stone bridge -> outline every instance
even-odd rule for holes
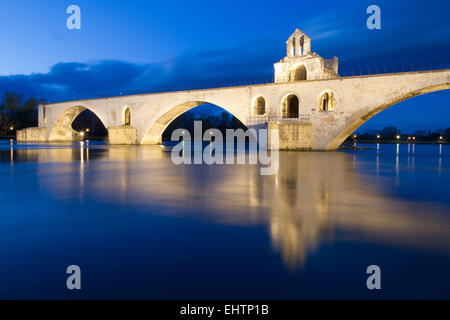
[[[297,29],[287,42],[287,56],[275,65],[275,83],[223,88],[136,95],[65,102],[39,106],[39,127],[18,131],[18,141],[76,141],[80,135],[72,129],[71,125],[74,119],[83,111],[87,109],[93,112],[102,122],[108,130],[109,144],[161,144],[162,133],[175,118],[192,108],[205,103],[217,105],[232,114],[248,127],[259,125],[267,125],[269,129],[279,129],[280,139],[279,149],[316,150],[336,150],[347,137],[365,122],[378,113],[404,100],[427,93],[450,88],[450,69],[365,76],[339,77],[338,72],[338,63],[337,58],[326,60],[311,51],[310,39],[303,33]]]

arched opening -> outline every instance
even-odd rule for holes
[[[265,99],[262,97],[258,97],[254,102],[254,114],[257,115],[264,115],[266,111],[265,112],[266,106]]]
[[[67,142],[87,139],[94,140],[103,140],[107,135],[107,130],[102,121],[94,112],[82,106],[76,106],[68,109],[60,115],[53,126],[49,136],[49,141],[56,141]]]
[[[299,101],[298,97],[294,94],[290,94],[283,99],[282,104],[282,118],[298,118],[299,116]]]
[[[124,113],[123,116],[123,125],[126,126],[130,126],[131,122],[131,112],[129,107],[125,107]]]
[[[140,144],[161,144],[162,138],[164,132],[173,121],[190,110],[197,107],[202,106],[194,111],[201,110],[205,111],[207,110],[211,110],[215,108],[220,108],[222,111],[222,107],[215,105],[205,101],[188,101],[165,109],[157,116],[155,121],[154,119],[143,132],[143,136],[139,138],[140,140]],[[234,118],[233,123],[236,123],[236,121],[243,123],[239,120],[240,118],[230,111],[229,107],[223,107],[223,110],[229,113]]]
[[[300,55],[303,55],[304,53],[304,36],[302,35],[299,41],[300,45]]]
[[[289,72],[289,81],[298,81],[307,80],[307,70],[305,66],[303,65],[299,65],[294,69]]]
[[[107,130],[99,118],[90,110],[86,109],[77,116],[72,123],[72,129],[79,133],[83,133],[82,138],[93,140],[103,140],[108,134]]]
[[[348,139],[353,140],[356,133],[358,144],[365,141],[376,142],[408,142],[408,136],[413,143],[422,141],[426,142],[441,143],[440,136],[444,142],[450,141],[450,128],[447,127],[450,122],[450,113],[445,110],[441,111],[438,118],[435,112],[430,112],[432,106],[441,106],[444,101],[450,101],[450,84],[445,84],[436,86],[424,88],[398,98],[398,100],[375,108],[369,113],[362,117],[357,115],[349,122],[346,123],[346,127],[340,129],[339,134],[327,145],[326,150],[335,150]],[[447,140],[446,131],[449,139]],[[423,133],[428,134],[420,136]]]
[[[318,106],[319,111],[334,111],[335,109],[335,98],[333,92],[329,91],[326,92],[325,92],[320,96],[319,103],[319,108]]]
[[[297,52],[296,51],[296,38],[294,37],[292,41],[292,55],[295,56],[296,56]]]
[[[225,139],[226,135],[226,129],[241,129],[246,130],[247,128],[240,120],[222,108],[213,104],[205,103],[191,109],[183,113],[171,121],[162,133],[162,141],[166,142],[171,140],[172,132],[177,129],[183,129],[190,133],[192,139],[194,139],[194,125],[195,121],[201,121],[203,134],[211,129],[218,129],[222,134]]]

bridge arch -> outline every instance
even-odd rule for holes
[[[237,116],[235,112],[228,107],[208,101],[188,101],[174,106],[168,109],[166,108],[152,119],[149,125],[145,128],[143,136],[140,140],[140,144],[160,144],[162,141],[162,135],[165,130],[170,124],[171,122],[184,113],[198,106],[205,104],[212,104],[217,106],[223,109],[231,114],[243,123],[246,124]]]
[[[376,115],[385,110],[401,102],[411,98],[433,92],[439,91],[446,90],[450,89],[450,83],[445,83],[443,84],[430,86],[411,91],[411,92],[398,96],[380,105],[375,106],[370,108],[366,108],[354,113],[344,124],[345,125],[339,127],[339,132],[331,142],[326,146],[325,150],[335,150],[356,130],[363,124]]]
[[[83,111],[88,110],[94,114],[101,122],[107,128],[104,120],[102,116],[93,108],[89,106],[83,105],[77,104],[79,105],[72,106],[65,109],[63,111],[56,119],[54,123],[49,132],[48,141],[54,141],[52,142],[61,141],[61,142],[68,141],[73,141],[76,139],[75,135],[77,134],[75,130],[73,130],[72,125],[73,122]]]

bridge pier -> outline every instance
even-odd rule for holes
[[[68,130],[62,131],[60,131],[56,134],[52,134],[46,141],[51,142],[72,142],[79,141],[83,140],[83,138],[80,134],[80,132],[78,132],[72,129]]]
[[[311,151],[311,143],[312,123],[307,123],[301,122],[294,120],[284,120],[280,121],[268,121],[268,149],[275,150],[275,149],[282,150]],[[279,134],[279,143],[278,147],[272,144],[270,130],[278,130]]]
[[[133,145],[138,144],[137,137],[138,132],[136,128],[131,126],[114,126],[116,127],[112,127],[108,128],[108,144],[115,145]]]

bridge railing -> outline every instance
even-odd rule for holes
[[[265,115],[256,115],[250,116],[248,117],[246,122],[247,126],[253,126],[258,125],[267,124],[268,120],[268,117],[265,113]]]
[[[408,64],[386,65],[374,65],[362,67],[356,67],[352,65],[347,66],[340,61],[340,71],[339,73],[341,77],[360,76],[371,75],[390,74],[394,73],[411,72],[428,71],[450,69],[450,63],[430,63]]]
[[[268,121],[276,121],[280,122],[285,121],[293,121],[298,122],[309,123],[311,119],[310,115],[308,114],[300,114],[294,113],[290,114],[282,113],[272,113],[268,115]]]
[[[309,123],[311,120],[311,116],[308,114],[295,114],[275,113],[269,113],[271,114],[259,115],[254,115],[247,118],[247,125],[257,125],[266,124],[270,121],[271,122],[294,122]]]
[[[256,78],[241,80],[233,80],[219,81],[214,79],[200,83],[196,80],[194,84],[172,85],[165,85],[151,88],[135,89],[125,89],[118,92],[106,94],[92,94],[88,96],[76,96],[69,99],[48,101],[48,103],[53,103],[86,99],[99,99],[104,98],[137,95],[153,94],[186,91],[203,90],[220,88],[235,87],[274,83],[274,77],[262,77],[260,78]]]
[[[51,101],[50,103],[87,99],[93,99],[133,95],[138,95],[184,91],[233,87],[254,85],[274,83],[274,77],[263,77],[259,78],[220,81],[214,80],[207,80],[200,82],[196,79],[194,83],[179,85],[164,85],[152,88],[145,88],[137,90],[131,90],[125,89],[118,92],[111,92],[100,94],[93,94],[86,96],[77,96],[57,101]],[[344,77],[359,76],[385,74],[406,72],[425,71],[439,70],[446,69],[450,69],[450,63],[431,63],[394,65],[355,67],[352,65],[347,66],[341,62],[339,64],[339,76]],[[277,79],[278,82],[288,82],[291,80],[287,79]]]

